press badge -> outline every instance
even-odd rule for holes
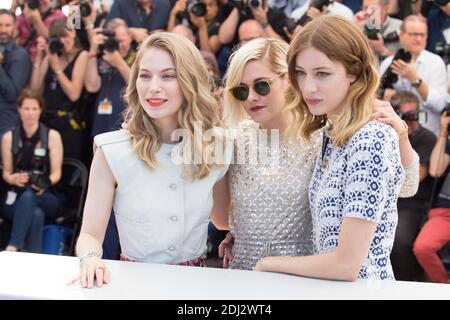
[[[101,101],[100,102],[98,106],[98,114],[111,115],[112,113],[112,105],[108,98],[106,98]]]
[[[12,191],[8,191],[7,194],[6,203],[5,201],[6,205],[13,205],[15,202],[17,197],[17,193]]]
[[[43,148],[35,148],[34,151],[34,155],[40,157],[45,157],[46,153],[46,150]]]

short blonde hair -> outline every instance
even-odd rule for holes
[[[190,163],[194,163],[193,159],[195,154],[207,155],[206,150],[214,142],[194,141],[194,122],[202,123],[202,133],[219,125],[219,109],[216,101],[210,92],[209,77],[205,63],[199,51],[190,41],[179,35],[165,32],[158,32],[148,37],[142,44],[137,54],[136,59],[131,68],[130,77],[124,98],[128,106],[125,112],[125,118],[129,124],[129,131],[132,145],[139,158],[145,162],[152,169],[156,168],[157,162],[155,155],[161,144],[161,132],[154,120],[147,115],[140,103],[136,85],[141,60],[145,52],[151,48],[157,48],[167,51],[172,57],[175,64],[177,79],[179,83],[184,97],[184,101],[178,112],[178,120],[180,127],[189,134],[183,137],[183,144],[188,146]],[[199,165],[183,164],[183,177],[194,180],[206,177],[215,164],[211,165],[209,161],[202,157],[203,161]]]
[[[344,103],[348,106],[332,125],[329,134],[335,145],[340,146],[346,143],[356,131],[369,121],[373,112],[373,105],[375,96],[380,80],[379,74],[375,65],[371,49],[366,38],[360,30],[352,23],[343,18],[335,16],[325,16],[314,19],[310,22],[296,35],[291,44],[288,54],[289,78],[293,87],[292,94],[288,98],[288,111],[292,117],[288,131],[290,136],[296,137],[300,135],[304,140],[309,142],[312,134],[326,124],[326,115],[314,116],[309,110],[304,100],[298,85],[296,74],[296,59],[299,53],[308,48],[312,47],[324,53],[330,60],[340,63],[345,67],[347,74],[356,76],[356,80],[351,84]]]
[[[281,74],[286,73],[288,69],[286,59],[288,48],[288,44],[282,40],[266,38],[258,38],[245,43],[236,50],[231,56],[227,72],[225,76],[224,103],[224,120],[227,126],[231,127],[235,127],[243,120],[248,118],[243,106],[243,103],[235,98],[231,91],[232,88],[238,86],[241,82],[245,66],[248,62],[256,60],[267,59],[274,73]]]

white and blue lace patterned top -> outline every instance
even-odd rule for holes
[[[393,128],[380,122],[370,121],[358,130],[344,146],[338,147],[324,141],[322,145],[323,155],[318,156],[309,188],[309,193],[313,226],[313,238],[315,254],[335,251],[337,247],[340,229],[343,218],[347,217],[358,218],[377,223],[376,231],[367,256],[359,273],[358,278],[381,279],[394,279],[390,258],[390,254],[393,244],[397,222],[397,199],[405,177],[404,170],[401,163],[397,136]]]

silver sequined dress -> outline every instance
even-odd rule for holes
[[[237,269],[252,269],[258,260],[265,256],[292,256],[307,255],[312,253],[312,243],[311,232],[312,228],[307,189],[312,175],[314,161],[319,143],[306,144],[300,141],[295,145],[289,146],[283,143],[281,139],[277,139],[279,144],[270,161],[259,161],[258,163],[232,164],[229,170],[229,183],[232,202],[232,212],[230,216],[230,227],[235,240],[232,251],[234,256],[230,267]],[[255,128],[244,128],[240,136],[244,136],[238,147],[246,150],[257,145],[256,137],[248,133]],[[267,146],[268,150],[274,150],[271,146]]]
[[[259,259],[265,256],[302,256],[312,254],[312,227],[308,189],[314,167],[315,160],[319,152],[322,138],[322,129],[312,136],[310,145],[299,141],[296,145],[289,147],[280,141],[279,148],[277,153],[279,162],[274,165],[273,161],[260,162],[256,164],[231,164],[228,174],[231,197],[233,205],[229,223],[231,232],[236,240],[232,250],[234,257],[229,267],[237,269],[252,269]],[[416,193],[419,182],[419,159],[416,154],[414,161],[405,169],[406,179],[400,192],[400,197],[411,197]],[[254,135],[248,133],[256,128],[247,122],[239,134],[244,137],[240,142],[239,149],[247,150],[258,143]]]

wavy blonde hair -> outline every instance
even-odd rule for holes
[[[372,52],[366,38],[358,28],[352,23],[343,18],[335,16],[323,16],[308,23],[292,41],[288,53],[289,78],[294,90],[290,91],[287,110],[292,117],[288,131],[289,137],[296,137],[300,136],[308,143],[312,134],[326,124],[326,115],[314,116],[309,110],[299,89],[296,74],[296,59],[298,54],[308,48],[312,47],[324,53],[330,60],[340,63],[345,67],[347,74],[356,76],[356,80],[351,84],[345,100],[343,103],[348,106],[344,111],[333,123],[328,134],[336,146],[341,146],[347,142],[356,131],[369,121],[373,112],[373,104],[380,80],[379,74],[375,65]]]
[[[229,127],[237,127],[242,120],[249,118],[244,108],[243,103],[235,98],[232,93],[231,89],[241,84],[244,68],[248,62],[257,60],[266,59],[269,63],[273,72],[277,74],[285,74],[288,70],[286,59],[289,46],[286,42],[277,39],[263,38],[258,38],[245,43],[236,50],[231,56],[227,72],[225,76],[224,103],[224,122]]]
[[[194,123],[199,121],[202,125],[201,132],[203,137],[205,131],[219,126],[219,109],[216,101],[210,92],[210,85],[208,72],[204,61],[199,51],[191,42],[179,35],[165,32],[158,32],[148,37],[141,45],[131,69],[130,78],[124,97],[127,104],[124,117],[128,123],[131,143],[138,157],[152,169],[157,168],[157,161],[155,156],[161,145],[161,131],[153,119],[149,117],[140,103],[136,85],[141,60],[145,52],[151,48],[158,48],[167,51],[173,58],[175,65],[177,80],[181,88],[184,97],[184,101],[178,112],[178,120],[180,128],[184,130],[183,141],[184,151],[188,150],[188,154],[182,155],[191,161],[187,163],[194,163],[194,155],[201,155],[201,162],[197,164],[182,164],[182,177],[193,180],[206,177],[211,169],[215,167],[211,162],[206,151],[210,149],[213,142],[207,142],[194,138]]]

